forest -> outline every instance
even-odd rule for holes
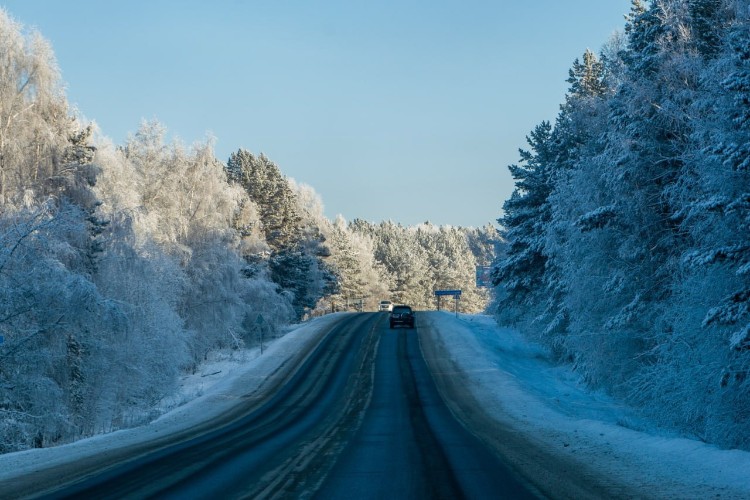
[[[542,122],[530,132],[518,163],[509,167],[517,185],[498,222],[506,245],[494,268],[495,293],[491,308],[501,324],[515,324],[526,336],[547,346],[558,362],[571,364],[587,383],[624,401],[661,428],[727,448],[750,449],[750,114],[750,3],[746,0],[633,0],[623,33],[615,34],[597,54],[588,50],[570,67],[568,92],[554,122]]]
[[[412,228],[389,221],[326,219],[321,199],[312,187],[296,183],[266,156],[239,148],[225,161],[216,158],[210,139],[189,145],[167,140],[167,128],[155,120],[143,122],[124,144],[115,144],[68,103],[52,48],[40,33],[26,28],[0,9],[0,349],[0,453],[57,445],[92,435],[142,424],[158,416],[161,402],[174,394],[181,374],[194,372],[212,351],[250,349],[264,336],[280,335],[287,326],[330,311],[374,310],[381,298],[408,303],[419,309],[435,308],[434,288],[464,288],[461,307],[465,312],[481,312],[488,304],[489,290],[475,288],[475,266],[492,264],[500,236],[495,228],[436,227],[428,222]]]
[[[50,446],[147,422],[158,416],[160,402],[174,394],[181,374],[194,372],[211,352],[253,348],[260,334],[280,335],[288,326],[331,311],[373,310],[380,299],[404,302],[422,310],[435,308],[434,289],[462,289],[462,312],[486,312],[547,347],[556,362],[571,366],[592,389],[603,391],[637,411],[650,425],[726,448],[750,449],[750,22],[749,0],[633,0],[622,32],[616,33],[597,52],[586,50],[570,65],[568,90],[553,122],[543,121],[530,131],[517,163],[508,167],[516,183],[494,227],[466,228],[324,217],[322,200],[312,187],[288,178],[270,158],[238,147],[227,159],[217,159],[210,139],[189,145],[167,140],[166,126],[147,120],[122,144],[115,144],[68,103],[52,48],[39,32],[28,30],[0,9],[0,310],[0,453]],[[492,264],[493,288],[475,288],[475,265]]]

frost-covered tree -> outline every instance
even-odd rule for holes
[[[426,252],[432,282],[428,291],[429,296],[434,290],[457,289],[463,290],[459,303],[460,310],[464,312],[472,312],[483,311],[486,307],[488,298],[485,290],[476,287],[476,268],[478,261],[475,255],[470,248],[467,231],[461,228],[446,226],[436,227],[429,223],[425,223],[416,227],[416,240]]]
[[[648,8],[636,0],[627,25],[628,45],[619,55],[625,64],[614,89],[603,88],[603,92],[582,92],[574,82],[562,112],[579,123],[578,130],[588,127],[599,133],[576,134],[576,154],[568,157],[566,171],[557,184],[557,192],[553,197],[553,222],[548,249],[559,275],[557,295],[562,295],[561,310],[571,323],[567,328],[570,335],[552,342],[561,346],[561,354],[570,355],[591,382],[622,390],[641,364],[649,362],[646,353],[654,344],[653,329],[664,328],[659,321],[659,304],[668,303],[676,258],[684,239],[672,216],[678,209],[670,195],[684,166],[684,154],[689,142],[690,124],[688,109],[695,89],[696,67],[684,26],[686,11],[676,2],[654,2]],[[618,70],[617,61],[610,58],[604,61]],[[602,81],[606,83],[607,67],[605,63]]]
[[[545,232],[550,219],[548,199],[553,189],[553,172],[557,156],[554,143],[551,123],[542,121],[526,138],[531,150],[519,150],[521,159],[520,164],[508,166],[516,186],[511,196],[503,205],[504,214],[498,221],[501,226],[501,234],[507,245],[503,259],[497,263],[494,272],[495,285],[499,288],[496,310],[512,321],[516,320],[522,309],[532,307],[540,302],[540,298],[544,293],[544,282],[547,259],[544,249]]]
[[[505,221],[507,248],[498,268],[500,277],[529,280],[528,290],[497,287],[497,303],[515,312],[525,334],[542,339],[595,386],[602,387],[634,405],[656,422],[724,446],[748,447],[748,438],[748,309],[748,220],[747,137],[748,67],[748,2],[744,0],[634,0],[623,37],[617,36],[605,47],[599,65],[589,51],[569,72],[571,86],[555,125],[548,133],[551,154],[542,181],[525,187],[532,172],[513,172],[525,185],[508,200],[509,208],[519,210],[519,218]],[[546,204],[529,205],[531,192],[547,193]],[[533,254],[544,265],[527,266]],[[542,238],[544,245],[531,246]]]
[[[271,161],[264,155],[257,156],[241,148],[235,153],[231,154],[226,167],[230,179],[243,187],[252,201],[258,206],[262,229],[269,244],[274,251],[279,251],[292,248],[298,245],[301,238],[301,216],[298,211],[295,195],[287,180],[277,165]]]
[[[256,156],[245,150],[241,149],[231,155],[226,166],[228,177],[233,183],[242,187],[257,208],[260,221],[260,227],[271,250],[268,260],[271,279],[280,286],[282,290],[290,294],[297,316],[301,318],[317,304],[331,279],[331,274],[324,260],[329,250],[323,245],[324,237],[311,218],[302,211],[293,186],[276,165],[263,155]]]
[[[488,266],[492,264],[500,250],[503,244],[500,237],[499,231],[489,223],[480,228],[467,228],[465,231],[468,246],[478,265],[484,266]]]
[[[11,18],[5,10],[0,9],[0,120],[0,205],[9,209],[13,207],[33,207],[53,199],[58,203],[68,201],[79,206],[91,222],[89,229],[92,237],[97,230],[93,212],[96,202],[90,188],[95,183],[96,171],[92,164],[94,148],[91,143],[91,127],[82,125],[72,114],[65,97],[58,67],[49,43],[36,31],[25,32],[22,26]],[[96,250],[92,244],[89,254],[90,258]]]
[[[84,371],[91,357],[86,350],[106,334],[109,308],[91,280],[99,251],[97,236],[103,224],[93,215],[97,202],[91,190],[97,173],[91,162],[94,150],[90,142],[90,128],[81,127],[70,113],[50,45],[37,32],[25,34],[22,27],[0,10],[0,185],[0,294],[2,298],[0,329],[6,340],[0,358],[0,439],[5,451],[66,441],[73,435],[83,432],[90,400],[86,395],[91,382]]]
[[[478,261],[487,264],[495,259],[495,247],[481,231],[448,226],[438,227],[427,222],[413,227],[407,227],[388,221],[374,224],[356,218],[348,227],[351,232],[364,243],[374,257],[374,263],[366,262],[362,268],[368,270],[369,281],[376,277],[380,284],[389,286],[389,291],[375,290],[381,298],[407,303],[421,309],[432,309],[436,307],[435,289],[462,289],[461,310],[467,312],[483,311],[486,307],[489,295],[486,290],[478,290],[475,285],[475,272]],[[496,231],[491,227],[491,233],[496,235]]]
[[[567,100],[580,98],[588,96],[591,97],[604,95],[607,89],[603,78],[605,69],[604,63],[599,60],[593,52],[587,49],[584,53],[581,61],[575,60],[572,67],[569,71],[569,77],[567,81],[570,85],[568,93]]]
[[[711,58],[717,55],[721,47],[721,34],[726,28],[723,24],[724,17],[721,15],[722,5],[721,0],[688,0],[688,7],[691,19],[691,33],[697,50],[704,58]]]
[[[253,294],[252,289],[263,286],[270,273],[251,269],[243,257],[247,250],[247,239],[252,233],[252,229],[244,233],[237,230],[238,217],[244,217],[242,224],[252,228],[256,221],[248,219],[245,210],[254,208],[241,186],[228,182],[224,166],[216,160],[210,143],[196,145],[190,151],[178,143],[168,144],[165,140],[165,129],[157,123],[144,123],[140,130],[120,149],[126,161],[133,166],[129,175],[135,180],[138,192],[136,196],[138,229],[179,264],[185,284],[176,308],[192,339],[190,345],[193,358],[200,361],[209,350],[219,347],[238,346],[254,342],[252,322],[260,309],[270,310],[287,300],[278,295],[271,306],[249,303],[245,298]],[[278,320],[281,314],[267,316]]]
[[[75,167],[80,163],[66,158],[66,149],[69,144],[83,128],[72,116],[65,97],[58,67],[49,43],[36,31],[24,33],[22,26],[11,18],[5,10],[0,10],[0,128],[0,203],[23,203],[33,197],[42,197],[54,192],[80,174]]]
[[[606,129],[604,119],[606,115],[604,98],[612,92],[607,81],[608,76],[616,73],[611,69],[613,57],[599,59],[590,49],[583,53],[583,62],[574,61],[567,80],[570,86],[552,132],[555,153],[554,168],[548,167],[549,182],[553,186],[548,197],[550,218],[544,229],[544,253],[547,257],[543,282],[546,297],[543,311],[534,318],[534,328],[538,330],[538,336],[554,349],[556,355],[563,357],[571,354],[565,346],[565,337],[569,323],[571,311],[566,299],[571,284],[565,271],[568,260],[564,254],[572,248],[580,248],[575,241],[579,231],[571,222],[572,213],[596,201],[592,193],[595,189],[599,172],[586,170],[586,160],[600,151],[601,145],[597,138],[599,131]]]
[[[389,299],[396,302],[409,304],[418,309],[432,308],[431,287],[430,273],[425,251],[404,226],[389,221],[385,221],[371,227],[374,244],[374,256],[377,261],[382,264],[391,278],[390,282],[391,286]],[[358,222],[354,227],[362,225]]]
[[[331,250],[331,264],[335,269],[338,277],[337,298],[339,303],[343,302],[348,305],[350,301],[358,300],[364,298],[367,284],[362,273],[359,249],[354,246],[344,220],[339,216],[334,222],[328,240]]]
[[[95,365],[107,365],[100,355],[114,331],[113,324],[116,320],[116,306],[108,302],[98,289],[88,273],[88,233],[81,209],[71,204],[50,202],[37,207],[5,212],[0,216],[0,296],[0,331],[5,339],[0,355],[0,434],[4,452],[35,446],[46,446],[67,441],[90,430],[89,421],[96,409],[96,401],[91,395],[92,388],[99,382],[92,370]]]
[[[696,100],[691,110],[694,117],[701,117],[692,136],[695,146],[674,197],[684,207],[676,216],[682,227],[691,237],[691,245],[682,253],[682,281],[675,284],[677,301],[674,308],[672,332],[658,344],[658,352],[661,361],[651,374],[659,383],[644,384],[648,393],[668,390],[670,403],[681,410],[660,415],[661,419],[672,426],[675,422],[708,440],[730,446],[746,447],[750,445],[748,424],[750,387],[750,282],[748,278],[750,266],[750,163],[747,158],[750,148],[750,30],[746,18],[734,19],[726,17],[715,20],[717,25],[732,25],[723,38],[722,50],[715,53],[716,59],[705,66],[701,83],[701,97]],[[677,384],[673,372],[692,381],[688,384]]]

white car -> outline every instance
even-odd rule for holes
[[[393,306],[392,302],[387,300],[384,300],[379,303],[379,311],[382,312],[391,312],[393,308]]]

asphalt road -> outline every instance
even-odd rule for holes
[[[417,333],[409,328],[380,332],[381,336],[375,364],[375,380],[372,398],[360,428],[344,450],[316,497],[322,499],[343,499],[488,498],[534,498],[510,470],[481,442],[464,428],[452,415],[440,397],[421,353]]]
[[[62,474],[64,485],[54,484],[56,476],[47,472],[19,484],[18,494],[0,488],[1,495],[63,498],[305,498],[313,496],[323,499],[350,498],[533,498],[520,479],[487,446],[458,422],[441,399],[421,353],[416,329],[389,329],[385,312],[342,316],[316,348],[264,403],[249,402],[218,421],[112,457],[99,463],[73,464]]]

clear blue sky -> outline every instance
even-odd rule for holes
[[[239,148],[266,154],[286,175],[311,186],[322,196],[327,217],[361,218],[375,222],[388,219],[410,225],[428,220],[434,223],[477,227],[496,220],[514,185],[506,167],[515,161],[529,131],[542,120],[554,120],[567,88],[566,77],[572,62],[588,48],[597,52],[615,30],[622,30],[631,0],[345,1],[136,0],[118,1],[0,0],[11,16],[28,27],[35,27],[51,42],[67,86],[68,99],[87,118],[97,122],[104,134],[120,145],[146,119],[157,119],[167,127],[170,135],[190,144],[212,134],[216,139],[216,154],[222,161]]]

